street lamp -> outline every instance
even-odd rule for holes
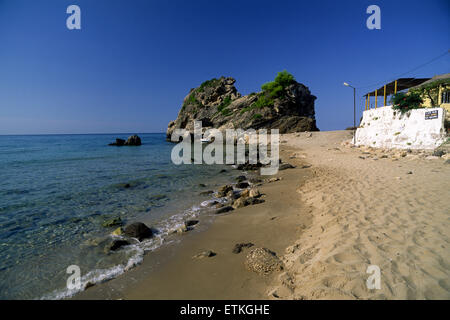
[[[346,82],[343,82],[344,86],[350,87],[353,88],[354,98],[354,118],[353,125],[354,131],[353,142],[354,146],[356,142],[356,88],[352,86]]]

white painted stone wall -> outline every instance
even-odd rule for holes
[[[427,108],[411,110],[403,115],[398,111],[392,109],[392,106],[385,106],[375,109],[364,111],[362,120],[360,126],[356,132],[356,145],[362,145],[381,148],[416,149],[434,149],[443,143],[445,139],[445,129],[444,125],[445,113],[445,109],[439,108]],[[425,120],[425,112],[438,110],[438,118]]]

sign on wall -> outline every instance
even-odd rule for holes
[[[431,111],[425,112],[425,120],[436,119],[438,118],[438,110],[435,110]]]

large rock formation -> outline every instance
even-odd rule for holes
[[[314,102],[316,97],[312,95],[307,87],[296,81],[288,72],[281,72],[274,81],[262,86],[263,91],[243,96],[234,87],[235,79],[228,77],[223,77],[206,81],[196,88],[190,90],[189,94],[184,99],[183,104],[176,120],[170,122],[167,131],[167,138],[169,141],[172,133],[175,129],[186,129],[193,133],[193,120],[201,120],[203,129],[214,128],[221,130],[230,129],[279,129],[280,133],[286,133],[302,131],[318,131],[315,120]]]

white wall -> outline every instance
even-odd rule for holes
[[[392,105],[364,111],[362,120],[360,126],[356,132],[356,145],[362,145],[381,148],[418,149],[434,149],[444,142],[445,138],[445,130],[444,125],[445,113],[445,109],[439,108],[432,108],[414,109],[402,115],[401,112],[392,109]],[[425,113],[434,110],[438,110],[438,118],[425,120]]]

